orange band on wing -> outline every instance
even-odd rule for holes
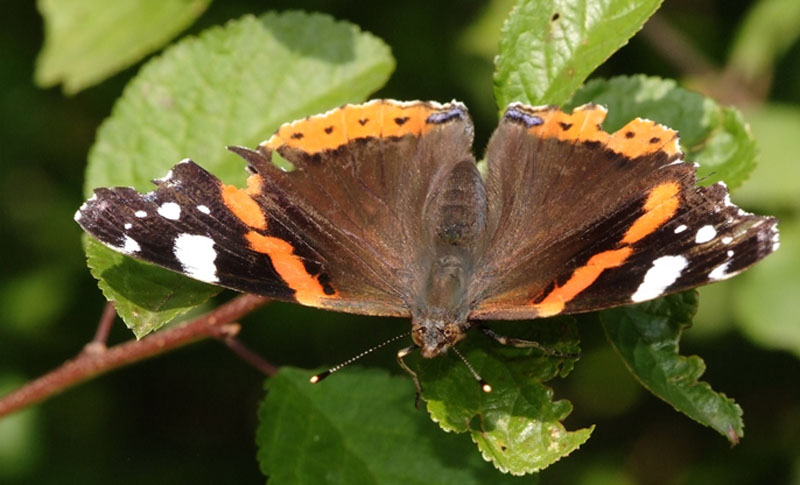
[[[301,258],[294,254],[294,247],[286,241],[279,238],[263,235],[251,230],[245,237],[253,250],[269,256],[276,271],[286,284],[294,291],[297,302],[306,305],[315,306],[321,297],[330,296],[326,295],[320,282],[306,270]]]
[[[247,180],[247,187],[246,191],[251,197],[259,195],[262,191],[262,186],[263,180],[259,174],[254,174],[249,176]]]
[[[535,115],[544,121],[541,125],[533,126],[528,130],[533,134],[547,138],[557,138],[561,140],[572,142],[585,141],[594,141],[604,143],[608,140],[609,134],[603,131],[601,125],[607,114],[607,110],[601,106],[592,104],[579,107],[569,114],[555,108],[547,108],[542,111],[535,111]]]
[[[652,121],[638,118],[627,124],[612,135],[607,143],[607,147],[614,151],[633,158],[661,151],[665,152],[669,157],[680,153],[677,137],[677,133],[673,130]]]
[[[609,149],[632,159],[661,151],[672,157],[680,154],[677,133],[673,130],[652,121],[639,118],[633,120],[612,134],[603,131],[601,125],[606,115],[606,109],[598,105],[588,104],[574,109],[572,113],[566,113],[554,107],[528,109],[527,112],[542,119],[542,123],[529,128],[529,133],[545,138],[554,138],[570,142],[600,142]]]
[[[431,114],[448,107],[425,102],[402,103],[388,100],[376,100],[360,105],[348,105],[325,113],[282,125],[274,135],[261,145],[273,150],[286,146],[300,149],[307,153],[313,154],[325,150],[336,149],[352,140],[370,137],[382,138],[391,137],[398,137],[409,134],[420,136],[437,125],[426,122]]]
[[[591,257],[585,265],[576,269],[562,287],[557,287],[552,291],[540,302],[534,305],[538,312],[538,317],[546,317],[560,313],[564,308],[567,302],[571,300],[579,293],[591,285],[605,269],[621,266],[633,250],[629,246],[618,249],[605,251]]]
[[[627,231],[621,242],[625,244],[632,244],[655,231],[662,225],[674,216],[679,206],[679,200],[678,196],[680,189],[678,182],[672,181],[660,184],[651,190],[645,203],[643,208],[646,212],[637,219]]]
[[[239,189],[231,185],[221,184],[221,192],[224,204],[234,215],[250,227],[265,230],[267,224],[265,215],[263,211],[256,201],[249,195],[258,189],[253,190],[257,183],[260,187],[260,177],[253,175],[248,180],[248,189]],[[259,180],[252,180],[257,177]]]

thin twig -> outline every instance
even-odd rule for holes
[[[112,326],[116,318],[116,311],[114,301],[108,301],[104,309],[94,336],[91,342],[88,343],[84,348],[84,352],[98,353],[106,350],[108,337]]]
[[[278,368],[264,359],[258,354],[247,347],[233,335],[223,338],[224,343],[238,356],[243,360],[251,365],[267,376],[272,376],[276,374],[278,370]]]
[[[230,328],[231,323],[267,303],[269,299],[253,295],[246,294],[235,298],[209,313],[191,321],[151,335],[138,341],[134,340],[110,347],[100,352],[84,352],[50,372],[28,383],[0,399],[0,417],[44,400],[82,382],[115,369],[168,351],[204,338],[217,338],[224,339],[237,332],[236,328]]]

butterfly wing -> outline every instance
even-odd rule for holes
[[[683,161],[676,132],[650,121],[637,119],[611,135],[600,128],[606,112],[601,106],[585,105],[568,114],[552,107],[534,108],[517,104],[509,106],[487,149],[488,170],[489,226],[488,247],[479,263],[471,294],[474,304],[471,319],[519,319],[589,311],[650,299],[733,276],[778,248],[776,219],[748,214],[731,203],[724,184],[696,187],[695,165]]]
[[[350,105],[285,125],[255,151],[233,148],[249,162],[250,176],[245,190],[225,184],[190,160],[176,165],[167,177],[156,181],[156,191],[143,195],[130,188],[98,189],[76,214],[76,220],[90,234],[113,249],[203,281],[238,290],[314,306],[356,313],[408,316],[408,302],[413,300],[411,280],[419,260],[420,222],[414,208],[423,207],[431,184],[460,160],[471,159],[472,124],[463,105],[379,100],[356,106]],[[295,166],[293,171],[283,171],[271,162],[275,152]]]

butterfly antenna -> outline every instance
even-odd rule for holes
[[[348,365],[373,352],[384,347],[389,344],[402,338],[410,335],[410,331],[405,333],[398,335],[370,348],[347,360],[323,372],[313,376],[309,379],[311,383],[317,383]]]
[[[491,386],[476,372],[474,368],[471,364],[455,347],[451,347],[451,348],[465,364],[475,379],[480,385],[482,390],[487,393],[491,392],[492,390]]]

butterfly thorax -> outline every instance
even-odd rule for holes
[[[428,253],[423,264],[428,270],[420,285],[416,305],[412,312],[412,337],[424,357],[428,358],[440,355],[463,338],[468,325],[467,318],[470,312],[470,302],[468,296],[469,282],[473,272],[475,256],[482,246],[481,241],[485,240],[487,203],[485,188],[473,161],[469,160],[457,164],[445,175],[446,181],[437,192],[431,194],[423,214],[424,225],[429,229],[432,253]]]
[[[420,347],[423,357],[430,358],[441,354],[464,337],[464,327],[469,310],[466,304],[467,272],[462,259],[452,255],[439,257],[433,264],[412,319],[412,337],[415,344]]]

